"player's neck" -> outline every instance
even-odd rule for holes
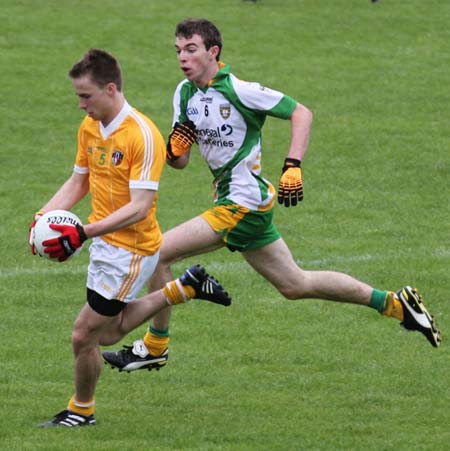
[[[125,99],[123,95],[124,94],[120,94],[115,97],[108,113],[101,121],[102,125],[106,127],[115,119],[122,109],[125,103]]]
[[[211,65],[201,80],[195,81],[194,82],[197,87],[201,89],[207,88],[212,82],[217,73],[220,69],[220,68],[217,62],[216,63]]]

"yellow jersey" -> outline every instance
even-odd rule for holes
[[[144,189],[157,191],[166,156],[166,147],[162,135],[151,120],[125,102],[123,108],[113,121],[106,127],[99,121],[86,116],[80,126],[78,133],[78,148],[74,171],[83,174],[89,173],[89,185],[92,209],[88,222],[99,221],[130,202],[130,189]],[[101,238],[112,245],[130,250],[130,251],[144,256],[152,255],[159,249],[162,239],[162,234],[156,218],[156,196],[146,219],[120,230],[100,236]]]

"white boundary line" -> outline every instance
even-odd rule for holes
[[[34,275],[43,275],[70,274],[74,275],[87,274],[87,264],[66,266],[65,264],[52,263],[50,265],[37,267],[24,268],[18,267],[5,270],[0,270],[0,280],[10,278],[23,276],[28,277]],[[365,255],[334,257],[325,258],[310,260],[303,260],[297,259],[296,262],[299,266],[305,269],[315,269],[310,267],[321,267],[325,265],[331,270],[339,270],[339,268],[335,268],[336,265],[341,264],[376,261],[385,261],[391,257],[385,254],[367,254]],[[233,261],[221,262],[217,261],[208,263],[207,266],[208,270],[212,269],[223,270],[230,272],[242,272],[247,268],[251,271],[253,271],[248,263],[242,257],[241,261]],[[433,254],[436,259],[450,259],[450,249],[441,248],[434,250]],[[201,256],[199,256],[199,261],[201,261]]]
[[[18,267],[5,270],[0,270],[0,279],[4,279],[13,277],[24,276],[28,277],[35,275],[43,275],[66,274],[70,274],[74,275],[83,274],[87,274],[87,265],[80,266],[80,265],[68,267],[63,267],[54,265],[53,269],[51,266],[39,268],[35,267],[29,268],[22,268]]]

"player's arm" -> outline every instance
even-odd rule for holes
[[[71,176],[60,188],[48,202],[40,209],[44,211],[49,211],[58,209],[69,210],[84,197],[85,197],[89,190],[89,175],[86,173],[81,174],[74,171]]]
[[[155,191],[146,189],[130,189],[131,201],[102,220],[82,226],[81,224],[71,225],[65,225],[51,224],[51,228],[60,232],[60,236],[43,242],[45,252],[49,254],[50,258],[58,259],[59,261],[63,261],[70,257],[87,239],[94,237],[103,235],[126,227],[142,220],[146,218],[154,200]]]
[[[186,167],[189,162],[190,156],[190,151],[175,160],[171,160],[167,158],[166,162],[172,167],[176,169],[182,169]]]
[[[88,224],[84,226],[84,230],[88,238],[99,236],[119,230],[123,229],[144,219],[147,217],[155,197],[156,191],[147,189],[130,189],[130,201],[126,204],[108,216],[99,221]]]
[[[305,154],[308,148],[313,115],[309,109],[298,103],[290,118],[291,126],[291,143],[287,157],[290,158],[302,161]]]
[[[31,248],[31,252],[36,256],[36,252],[33,241],[33,230],[37,222],[45,212],[58,209],[69,210],[78,202],[85,197],[89,190],[89,177],[87,173],[82,174],[74,172],[69,179],[65,182],[48,202],[36,213],[35,213],[31,224],[29,228],[28,238],[29,244]]]
[[[303,184],[301,164],[308,147],[312,122],[312,116],[311,110],[298,103],[290,118],[291,124],[291,141],[288,154],[285,160],[279,184],[278,197],[278,202],[285,205],[286,207],[293,206],[303,199]]]
[[[165,161],[165,145],[164,140],[156,128],[149,123],[149,132],[152,136],[151,140],[147,139],[141,129],[130,130],[128,149],[130,164],[128,179],[128,188],[129,198],[128,202],[107,216],[100,220],[86,225],[84,230],[89,238],[103,235],[126,228],[147,218],[154,203],[156,194],[159,187],[159,182]],[[148,161],[152,161],[149,168]]]
[[[192,145],[197,141],[198,133],[195,125],[190,119],[182,122],[176,121],[173,126],[168,138],[166,149],[166,157],[168,164],[175,168],[180,169],[184,168],[187,165]]]

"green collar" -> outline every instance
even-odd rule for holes
[[[214,78],[209,81],[207,85],[201,88],[197,87],[200,90],[205,93],[208,89],[211,86],[217,82],[224,79],[225,78],[230,74],[231,70],[231,69],[230,65],[225,65],[223,62],[219,61],[219,70],[214,77]]]

